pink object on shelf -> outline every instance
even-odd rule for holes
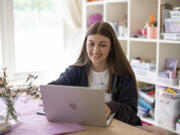
[[[103,20],[103,16],[101,14],[97,13],[93,14],[88,18],[88,27],[93,24],[97,22],[102,22]]]
[[[147,38],[152,39],[156,39],[157,37],[157,27],[147,27]]]
[[[153,124],[147,123],[149,122],[142,121],[142,125],[144,126],[145,125],[151,126]]]

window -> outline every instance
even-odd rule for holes
[[[2,54],[1,43],[0,46],[0,68],[2,68]]]
[[[14,45],[15,51],[14,49],[15,55],[15,73],[20,73],[38,71],[54,70],[54,67],[58,69],[60,65],[60,61],[57,61],[60,57],[63,40],[62,35],[62,22],[60,13],[58,12],[57,1],[59,0],[13,0],[14,12]]]

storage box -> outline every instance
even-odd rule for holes
[[[180,33],[162,33],[164,39],[167,40],[177,40],[175,41],[180,40]]]
[[[158,77],[158,82],[162,83],[163,84],[169,85],[173,85],[177,86],[178,84],[178,80],[176,79],[172,79],[168,78]]]
[[[160,90],[159,91],[158,89],[157,95],[156,106],[157,104],[156,111],[157,124],[169,129],[174,130],[175,130],[176,124],[177,119],[180,117],[180,100],[179,98],[175,98],[175,99],[168,97],[170,98],[163,96],[163,94],[159,92],[163,92]]]
[[[165,21],[165,32],[168,33],[180,33],[180,18],[176,19],[172,18],[166,18]]]
[[[152,71],[156,70],[156,64],[154,63],[149,63],[141,62],[140,60],[136,59],[131,59],[131,62],[130,62],[133,69],[141,70],[146,71]]]

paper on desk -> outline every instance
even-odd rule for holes
[[[62,123],[52,122],[48,122],[47,129],[46,129],[49,134],[59,134],[70,133],[79,131],[84,130],[85,130],[84,126],[78,124],[68,123]]]

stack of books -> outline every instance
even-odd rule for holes
[[[153,86],[145,86],[147,87],[139,88],[138,93],[139,97],[138,108],[138,115],[145,117],[150,117],[154,118],[154,114],[155,98],[155,87]]]

